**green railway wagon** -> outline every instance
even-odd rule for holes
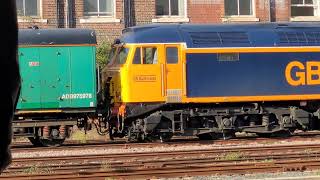
[[[14,125],[14,131],[16,136],[27,136],[35,145],[54,145],[61,144],[67,135],[70,127],[79,123],[79,119],[83,118],[91,113],[95,113],[97,102],[97,95],[98,85],[95,56],[96,48],[96,39],[95,32],[89,29],[24,29],[19,31],[19,48],[18,55],[22,84],[16,110]]]

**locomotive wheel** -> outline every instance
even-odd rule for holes
[[[66,139],[42,139],[37,136],[38,137],[30,137],[28,138],[31,143],[35,146],[40,147],[54,147],[61,146],[65,140]]]
[[[281,131],[272,133],[255,133],[260,137],[266,138],[275,137],[290,137],[292,133],[290,130],[285,130]]]
[[[134,131],[133,127],[129,127],[128,130],[128,137],[127,142],[131,142],[131,143],[135,142],[139,142],[140,138],[139,139],[139,134],[132,132]]]
[[[161,133],[159,137],[161,142],[164,143],[162,142],[166,142],[170,141],[173,135],[172,133]]]
[[[259,137],[266,138],[270,138],[272,135],[272,133],[256,133]]]
[[[273,133],[273,136],[276,137],[285,137],[283,138],[287,137],[290,137],[292,135],[293,131],[289,130],[285,130],[281,131]]]
[[[220,138],[218,139],[227,140],[237,137],[236,136],[234,131],[233,131],[225,131],[220,134]]]
[[[211,140],[216,139],[215,135],[212,133],[206,133],[202,134],[198,134],[197,137],[201,140]]]

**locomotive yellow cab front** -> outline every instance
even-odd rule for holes
[[[113,103],[161,103],[168,102],[168,96],[177,95],[176,101],[181,101],[182,89],[182,61],[180,58],[180,44],[162,45],[164,44],[127,44],[123,45],[116,45],[112,51],[110,59],[110,62],[106,68],[104,77],[107,77],[110,84],[109,89],[111,98]]]

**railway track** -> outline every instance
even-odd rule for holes
[[[233,139],[225,140],[200,140],[197,138],[192,137],[186,138],[175,138],[168,142],[160,143],[162,142],[138,143],[128,143],[124,140],[106,141],[101,141],[91,140],[84,143],[79,143],[79,141],[68,141],[61,146],[57,147],[33,147],[30,143],[26,142],[16,143],[12,145],[12,152],[19,152],[34,151],[34,152],[51,150],[54,151],[66,150],[66,149],[70,150],[74,150],[84,148],[84,147],[89,148],[120,148],[153,147],[175,146],[186,145],[203,145],[208,144],[223,145],[227,144],[230,145],[235,144],[258,143],[275,143],[279,141],[306,141],[304,140],[310,141],[319,139],[320,135],[319,131],[314,133],[297,133],[290,137],[263,138],[255,136],[251,136],[239,137]]]
[[[151,168],[129,169],[102,170],[91,170],[75,172],[74,170],[70,172],[68,171],[51,174],[14,175],[10,176],[0,176],[0,178],[11,179],[17,179],[21,180],[26,179],[91,179],[105,179],[108,177],[116,178],[137,179],[144,179],[154,177],[178,177],[195,176],[215,174],[242,174],[264,172],[271,172],[301,170],[305,170],[318,169],[320,166],[319,160],[307,160],[302,162],[297,160],[298,161],[281,161],[270,163],[261,162],[249,163],[229,163],[217,165],[213,164],[204,164],[200,166],[186,164],[182,166],[155,167]]]
[[[226,148],[215,148],[203,150],[196,150],[165,152],[126,153],[83,156],[50,157],[42,158],[28,158],[14,159],[11,167],[0,178],[15,179],[75,179],[79,178],[94,179],[103,179],[106,177],[120,177],[136,179],[141,178],[143,179],[153,177],[172,177],[193,175],[226,174],[265,172],[301,170],[310,170],[320,168],[320,144],[315,144],[311,145],[263,146],[235,148],[234,147]],[[26,168],[31,167],[35,167],[37,164],[43,171],[26,174]]]

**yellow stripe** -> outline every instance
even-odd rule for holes
[[[309,95],[280,95],[260,96],[239,96],[219,97],[197,97],[191,98],[185,97],[183,98],[183,102],[187,103],[191,102],[198,103],[213,103],[232,102],[247,102],[266,101],[285,101],[298,100],[302,101],[307,100],[320,100],[320,94],[311,94]]]
[[[39,113],[59,113],[63,111],[61,110],[32,110],[28,111],[17,111],[16,114],[24,114]]]
[[[280,52],[278,53],[285,52],[320,52],[320,47],[316,46],[311,46],[313,47],[242,47],[222,48],[187,48],[186,51],[188,53],[267,53]]]

